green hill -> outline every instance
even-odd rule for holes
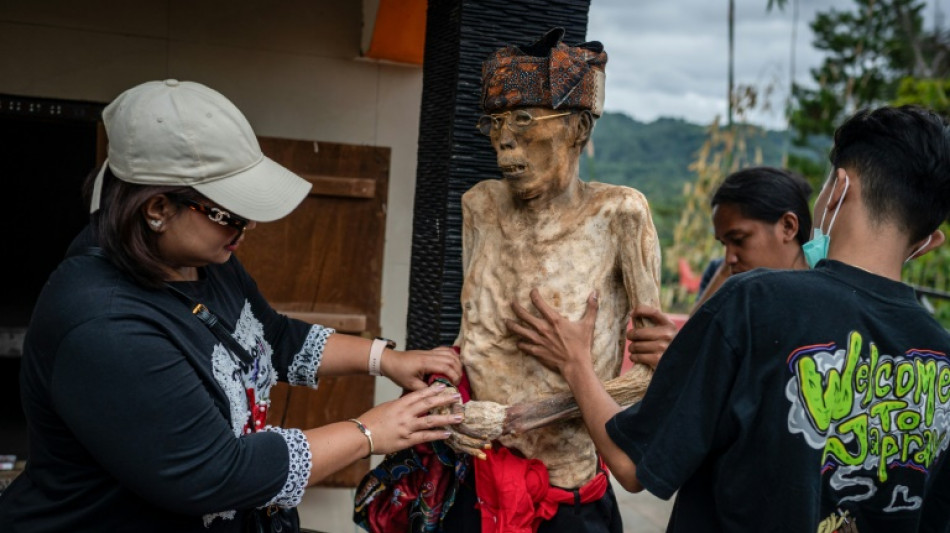
[[[592,138],[593,157],[587,155],[582,158],[580,172],[582,179],[629,186],[637,189],[644,193],[650,202],[655,222],[663,244],[669,244],[683,201],[683,185],[694,178],[688,167],[695,159],[706,138],[707,126],[693,124],[680,119],[662,118],[650,123],[640,122],[624,114],[607,112],[597,121]],[[749,150],[761,149],[763,165],[781,165],[784,132],[761,130],[762,135],[750,135]]]

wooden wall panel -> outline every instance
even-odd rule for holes
[[[241,261],[256,280],[262,292],[277,309],[302,319],[334,327],[343,332],[371,337],[380,334],[379,320],[390,152],[389,148],[270,138],[259,138],[264,154],[314,183],[311,193],[293,213],[278,221],[260,224],[247,234],[245,243],[238,252]],[[273,391],[268,423],[287,427],[309,428],[357,416],[373,406],[375,380],[369,376],[321,379],[318,391],[280,384]],[[369,460],[363,460],[325,480],[323,486],[355,487],[369,467]]]

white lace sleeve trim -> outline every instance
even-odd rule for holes
[[[302,431],[298,429],[287,429],[270,426],[266,426],[265,431],[275,432],[281,435],[287,444],[289,457],[289,469],[286,481],[280,492],[264,506],[277,505],[283,507],[295,507],[300,504],[309,479],[312,465],[312,456],[308,442]]]
[[[324,349],[329,336],[335,333],[335,329],[313,324],[310,330],[300,352],[296,354],[288,368],[288,383],[292,385],[300,385],[315,389],[318,385],[317,375],[322,359]]]

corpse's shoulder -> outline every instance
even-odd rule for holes
[[[639,215],[649,212],[649,202],[643,193],[633,187],[597,182],[590,182],[585,184],[586,192],[589,201],[592,205],[609,208],[617,214]]]
[[[461,202],[463,209],[473,214],[481,213],[486,214],[494,212],[498,210],[508,210],[513,208],[510,188],[500,179],[486,179],[474,185],[462,195]]]
[[[486,201],[490,199],[509,195],[510,193],[506,184],[500,179],[495,178],[482,180],[474,185],[462,195],[462,200],[463,204],[479,201]]]

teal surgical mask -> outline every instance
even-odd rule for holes
[[[813,268],[818,262],[827,257],[828,249],[830,241],[830,233],[835,221],[850,184],[849,177],[845,173],[845,186],[842,194],[836,205],[826,233],[822,230],[827,213],[827,209],[825,209],[818,227],[814,229],[812,239],[805,243],[802,248],[805,259],[809,266]],[[836,183],[837,177],[834,178]]]

